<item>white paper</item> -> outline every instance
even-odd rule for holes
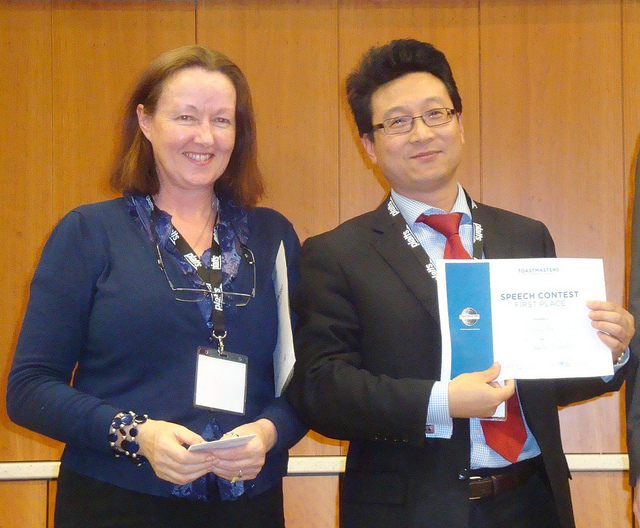
[[[275,396],[279,397],[291,378],[295,360],[292,330],[290,314],[287,265],[284,245],[281,241],[273,271],[273,280],[278,310],[278,337],[273,356],[275,391]]]
[[[215,449],[230,448],[246,444],[257,435],[251,433],[250,435],[246,435],[234,437],[224,438],[218,440],[200,443],[189,446],[188,451],[210,451]]]
[[[451,379],[452,351],[455,356],[456,341],[462,334],[464,339],[481,338],[481,332],[473,333],[473,320],[467,320],[467,328],[463,322],[466,314],[453,312],[454,296],[458,295],[464,299],[465,289],[472,290],[488,288],[490,293],[490,310],[485,309],[472,316],[485,324],[489,316],[492,335],[493,359],[502,365],[500,379],[521,379],[610,376],[614,373],[610,350],[599,338],[588,316],[587,300],[606,300],[603,264],[601,259],[490,259],[486,260],[437,260],[438,291],[443,347],[443,380]],[[479,287],[471,268],[451,268],[448,263],[458,266],[477,266],[488,262],[490,283]],[[447,271],[456,277],[456,284],[447,284]],[[469,308],[474,308],[471,301]]]

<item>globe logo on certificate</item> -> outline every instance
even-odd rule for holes
[[[475,325],[480,318],[480,316],[476,310],[472,308],[468,307],[463,310],[460,315],[459,318],[465,326],[471,327]]]

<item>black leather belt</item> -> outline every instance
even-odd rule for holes
[[[538,456],[531,459],[516,463],[516,464],[505,468],[503,472],[485,477],[481,476],[470,476],[470,499],[474,500],[494,496],[513,489],[526,481],[532,476],[543,468],[542,457]],[[503,468],[496,468],[496,472],[500,472]]]

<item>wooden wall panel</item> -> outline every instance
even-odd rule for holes
[[[640,3],[636,0],[623,0],[622,39],[622,59],[623,93],[624,143],[624,152],[625,174],[631,178],[635,173],[635,163],[640,147]]]
[[[614,4],[573,1],[560,3],[551,0],[511,3],[493,1],[483,2],[481,9],[482,84],[481,93],[483,113],[482,133],[483,197],[485,201],[543,220],[554,235],[559,256],[604,258],[609,300],[622,302],[624,259],[624,208],[621,95],[622,91],[620,40],[609,36],[621,34],[620,8]],[[611,399],[605,416],[593,412],[595,405],[574,407],[563,412],[566,450],[591,452],[600,436],[606,451],[620,451],[620,420],[606,419],[606,414],[618,417],[617,396]],[[572,441],[572,429],[591,428],[593,441],[581,446]]]
[[[48,517],[47,521],[46,528],[55,528],[54,525],[55,500],[57,491],[57,480],[51,480],[48,484],[48,496],[47,507]]]
[[[195,2],[30,2],[1,2],[0,7],[0,63],[5,74],[0,77],[0,91],[3,103],[0,108],[0,131],[4,154],[0,162],[3,202],[0,213],[5,232],[0,250],[6,261],[16,264],[0,268],[0,280],[6,295],[0,312],[2,335],[1,387],[2,391],[0,425],[3,460],[45,460],[59,458],[62,445],[10,423],[4,411],[6,378],[28,294],[28,285],[44,242],[55,222],[73,206],[110,197],[106,180],[116,138],[120,130],[120,115],[134,80],[153,57],[166,49],[195,41]],[[45,527],[47,517],[47,482],[0,484],[0,515],[11,515],[5,519],[0,516],[0,526]]]
[[[340,105],[341,114],[340,119],[340,218],[340,222],[375,208],[389,191],[378,170],[374,170],[362,147],[346,100],[345,83],[348,74],[356,67],[362,56],[370,47],[380,45],[397,38],[413,38],[430,42],[445,53],[450,62],[463,102],[463,119],[466,143],[464,160],[459,170],[460,180],[474,197],[478,197],[480,189],[479,172],[479,109],[478,16],[477,1],[468,0],[458,1],[420,2],[405,0],[374,1],[368,0],[341,0],[339,21],[340,65],[339,75]]]
[[[237,63],[248,78],[256,111],[260,162],[268,187],[268,195],[263,203],[285,214],[294,224],[301,240],[334,227],[338,224],[338,95],[336,91],[337,49],[337,19],[336,0],[304,0],[292,2],[273,0],[244,0],[233,2],[221,0],[199,0],[198,5],[198,43],[220,50]]]
[[[0,482],[0,527],[5,528],[11,527],[30,528],[47,528],[47,517],[48,511],[47,488],[48,484],[46,481],[24,482]]]
[[[136,77],[152,58],[169,48],[196,42],[224,51],[240,65],[250,81],[258,118],[259,152],[269,191],[265,204],[279,210],[292,220],[302,240],[376,206],[388,191],[364,155],[344,95],[344,79],[369,47],[407,36],[432,42],[448,55],[463,98],[466,151],[459,178],[475,198],[544,220],[553,232],[560,256],[596,256],[605,258],[609,299],[623,301],[625,196],[640,138],[640,3],[636,0],[520,0],[445,0],[433,3],[414,0],[331,0],[67,1],[0,1],[0,65],[6,74],[0,77],[0,138],[5,154],[0,161],[3,202],[0,219],[6,230],[0,248],[4,261],[21,263],[0,268],[0,283],[6,293],[0,312],[0,390],[4,396],[8,367],[27,297],[27,285],[47,234],[59,217],[75,205],[111,197],[105,181],[120,125],[122,107]],[[620,452],[623,448],[624,419],[618,394],[561,411],[565,448],[569,452]],[[623,473],[614,473],[575,474],[572,484],[578,527],[631,525]],[[286,477],[285,483],[288,528],[337,526],[337,477]],[[0,512],[10,512],[13,525],[46,527],[46,484],[9,482],[0,484]],[[0,415],[0,444],[3,460],[56,459],[61,446],[9,423],[4,411]],[[342,453],[347,445],[312,433],[291,451],[297,455]]]
[[[623,276],[623,185],[621,95],[622,91],[620,38],[610,38],[621,33],[620,7],[613,3],[573,0],[560,3],[553,0],[514,2],[491,0],[481,3],[482,97],[483,119],[482,130],[483,196],[485,200],[545,221],[555,238],[559,256],[572,257],[605,257],[609,298],[621,303]]]
[[[284,499],[286,523],[287,528],[338,528],[338,478],[333,476],[291,476],[285,478],[283,483],[284,489]]]
[[[337,13],[335,0],[307,0],[292,2],[273,0],[245,0],[234,2],[218,0],[199,0],[198,5],[198,43],[218,50],[226,54],[239,65],[249,81],[257,119],[259,160],[267,185],[267,197],[261,204],[279,210],[293,223],[301,240],[334,227],[339,223],[338,210],[338,94],[335,88],[338,61],[337,40]],[[335,524],[338,477],[289,477],[285,483],[285,498],[287,525],[291,527],[327,527]],[[291,452],[298,455],[336,455],[341,453],[340,443],[310,432]]]
[[[55,1],[53,15],[53,52],[54,76],[53,89],[54,111],[54,155],[53,160],[56,192],[54,201],[57,215],[61,216],[77,204],[99,201],[112,196],[107,181],[116,144],[121,128],[121,116],[128,97],[139,75],[152,59],[166,50],[195,42],[195,2],[128,1],[100,1],[83,2],[71,1]]]
[[[268,188],[268,194],[263,204],[281,212],[292,221],[301,240],[334,227],[338,222],[337,108],[338,98],[334,88],[337,62],[335,0],[291,2],[252,0],[233,2],[201,0],[198,4],[198,43],[217,49],[226,54],[240,66],[249,81],[257,119],[259,160]],[[317,446],[318,450],[326,453],[327,446]],[[328,452],[336,455],[335,445]],[[316,454],[316,449],[312,448],[307,454]],[[323,50],[320,54],[309,50]]]
[[[623,0],[622,21],[622,58],[623,92],[624,148],[624,158],[625,168],[624,172],[628,177],[627,191],[625,195],[628,200],[626,211],[630,212],[632,194],[634,190],[634,181],[638,154],[640,150],[640,3],[636,0]],[[630,250],[631,242],[631,232],[627,231],[627,250]],[[628,214],[626,225],[630,227],[631,214]]]
[[[47,2],[33,2],[28,5],[5,1],[0,4],[0,67],[3,72],[15,72],[15,75],[0,75],[0,142],[3,146],[3,155],[0,159],[0,181],[3,193],[0,221],[4,227],[4,235],[0,243],[0,251],[6,262],[17,263],[0,267],[0,285],[8,294],[4,296],[0,313],[0,327],[4,330],[0,336],[0,391],[4,395],[6,388],[6,378],[16,337],[15,323],[21,319],[26,305],[27,282],[31,275],[41,247],[32,243],[33,239],[41,239],[49,228],[51,193],[51,154],[52,150],[50,89],[51,85],[50,42],[50,7]],[[5,403],[2,397],[0,421],[1,426],[10,430],[10,434],[0,436],[0,446],[5,459],[20,459],[30,448],[31,442],[24,436],[15,436],[21,430],[8,422],[5,411]],[[40,456],[47,456],[49,450],[45,448]]]
[[[582,473],[574,473],[570,483],[572,494],[576,524],[576,528],[632,528],[631,513],[630,490],[629,486],[620,482],[628,481],[628,473],[584,472]]]
[[[620,5],[613,2],[555,1],[551,0],[518,2],[481,1],[480,16],[481,36],[482,180],[483,200],[545,221],[554,236],[559,256],[604,258],[608,296],[614,302],[622,303],[624,276],[625,179],[623,148],[621,38],[622,27]],[[561,410],[564,448],[568,452],[620,452],[623,448],[623,421],[619,394]],[[622,473],[595,473],[583,484],[590,489],[591,511],[607,509],[610,497],[598,491],[604,484],[623,489]],[[575,493],[577,515],[584,516],[583,503]]]
[[[59,449],[56,444],[10,423],[5,410],[6,379],[17,337],[17,327],[26,307],[28,284],[45,237],[51,225],[52,177],[51,159],[52,155],[51,54],[51,5],[46,1],[23,3],[5,1],[0,3],[0,87],[0,142],[3,154],[0,158],[0,185],[2,192],[0,223],[3,227],[0,250],[5,265],[0,267],[0,287],[4,292],[0,314],[0,450],[3,462],[33,458],[55,458]],[[46,483],[38,482],[0,482],[0,526],[46,527]]]
[[[631,244],[631,218],[636,162],[640,147],[640,3],[635,0],[623,0],[622,63],[623,85],[624,151],[625,175],[628,175],[626,193],[627,202],[625,208],[627,212],[627,236],[626,253],[630,256]],[[630,270],[630,258],[627,261],[627,277]]]
[[[51,23],[51,7],[48,2],[31,2],[27,3],[1,2],[0,7],[0,68],[4,73],[0,77],[0,142],[3,154],[0,158],[0,183],[2,190],[2,206],[0,210],[0,222],[3,227],[0,250],[5,265],[0,266],[0,286],[4,292],[0,314],[0,389],[2,396],[0,400],[0,450],[3,460],[17,460],[33,457],[47,458],[54,456],[51,442],[41,443],[39,437],[10,423],[5,411],[6,380],[17,336],[17,328],[25,310],[29,282],[41,249],[43,241],[51,226],[52,174],[51,80],[52,76],[50,57]]]

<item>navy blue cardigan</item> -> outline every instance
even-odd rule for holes
[[[170,495],[173,485],[156,477],[149,463],[138,469],[123,457],[115,458],[106,441],[110,422],[116,413],[131,410],[161,420],[177,423],[201,434],[213,413],[193,406],[196,349],[207,344],[211,332],[195,303],[177,302],[157,262],[153,243],[132,217],[123,198],[78,207],[66,215],[54,229],[44,249],[31,285],[30,297],[8,381],[7,409],[12,421],[66,444],[61,463],[73,471],[129,489],[156,495]],[[284,398],[274,398],[272,354],[277,340],[277,312],[272,272],[280,241],[285,245],[291,290],[298,279],[299,242],[291,224],[279,212],[259,207],[249,213],[249,238],[246,245],[255,253],[257,277],[256,297],[235,313],[225,313],[227,350],[249,356],[246,412],[244,416],[213,412],[223,432],[242,424],[266,417],[277,427],[278,439],[257,479],[245,484],[249,497],[268,489],[286,473],[289,450],[307,431]],[[251,267],[243,258],[235,282],[236,291],[249,293],[253,279]],[[180,276],[175,259],[164,257],[171,278]],[[175,286],[190,287],[187,282]]]

